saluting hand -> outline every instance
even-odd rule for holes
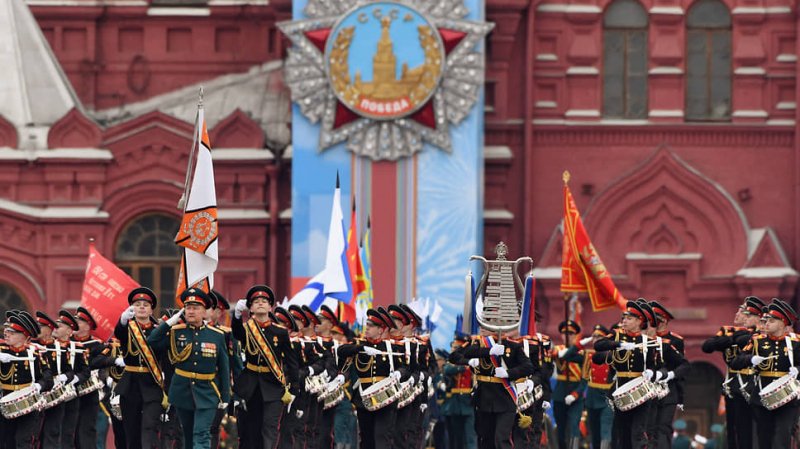
[[[126,325],[134,316],[134,308],[135,307],[131,306],[124,311],[123,311],[120,317],[120,322],[122,325]]]
[[[238,300],[234,309],[234,312],[235,318],[239,319],[241,318],[244,311],[247,310],[247,300],[245,299],[241,299],[239,300]]]
[[[166,322],[169,326],[173,326],[179,322],[180,321],[184,311],[183,307],[175,314],[166,321]]]

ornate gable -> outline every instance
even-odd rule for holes
[[[53,124],[48,134],[48,148],[52,149],[57,148],[99,148],[102,138],[102,133],[100,127],[75,108],[73,108],[63,117]]]
[[[252,148],[257,149],[264,148],[265,142],[264,133],[259,124],[241,110],[237,108],[234,112],[220,122],[211,130],[210,137],[211,144],[213,149],[224,148]]]

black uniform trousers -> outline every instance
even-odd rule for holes
[[[333,427],[336,410],[335,406],[327,410],[324,410],[324,404],[318,402],[317,410],[319,415],[318,424],[318,434],[319,432],[318,441],[319,443],[317,447],[320,449],[333,449]]]
[[[529,410],[532,419],[531,430],[532,445],[530,446],[534,449],[539,449],[541,443],[542,435],[544,431],[544,411],[542,407],[545,399],[543,397],[538,400],[537,399]]]
[[[615,410],[612,441],[615,443],[611,445],[616,449],[643,449],[647,448],[647,430],[648,418],[651,413],[651,409],[653,405],[653,401],[647,401],[647,402],[631,410],[627,411]]]
[[[478,445],[479,449],[510,449],[514,447],[514,443],[512,443],[512,435],[516,420],[516,414],[514,411],[500,412],[487,412],[476,410],[476,428],[478,435]]]
[[[109,417],[111,421],[111,425],[114,436],[114,441],[115,449],[127,449],[131,447],[128,442],[124,425],[122,421],[118,419],[110,412]]]
[[[413,449],[415,442],[413,438],[413,427],[421,426],[423,424],[418,421],[414,413],[416,401],[413,401],[402,408],[398,408],[396,417],[395,436],[395,445],[396,449]]]
[[[78,420],[78,425],[76,433],[76,443],[75,447],[78,449],[96,449],[97,439],[97,433],[96,426],[99,409],[99,393],[96,391],[78,398],[79,405]]]
[[[285,406],[280,400],[268,401],[263,401],[260,389],[257,387],[253,395],[246,401],[247,411],[247,421],[245,425],[255,430],[255,433],[260,434],[261,445],[247,446],[255,449],[274,449],[278,447],[279,441],[279,434],[283,413]]]
[[[532,423],[528,428],[522,428],[518,425],[514,425],[512,434],[513,436],[514,449],[531,449],[538,448],[538,446],[534,446],[534,428]],[[541,404],[534,403],[534,404],[522,412],[522,414],[531,418],[533,423],[533,415],[535,410],[541,412]]]
[[[220,437],[220,431],[221,423],[224,417],[227,412],[227,409],[218,409],[214,418],[212,422],[210,431],[211,433],[211,449],[216,449],[219,447]]]
[[[39,438],[40,444],[40,449],[61,449],[62,422],[64,418],[64,404],[59,404],[44,411],[42,415],[42,430]]]
[[[151,449],[158,446],[158,430],[160,419],[163,409],[160,402],[156,400],[145,401],[138,386],[138,382],[131,382],[131,388],[125,394],[120,396],[120,404],[123,420],[124,432],[127,437],[127,449]]]
[[[80,407],[80,398],[76,398],[63,404],[64,410],[61,432],[61,443],[60,447],[64,449],[72,449],[76,447],[77,435],[76,437]]]
[[[31,449],[40,430],[41,424],[41,415],[37,412],[32,412],[13,419],[0,418],[0,444],[2,449]]]
[[[358,423],[360,435],[360,449],[395,449],[393,438],[396,421],[397,411],[396,404],[392,404],[375,411],[371,411],[361,408],[357,409]]]
[[[655,401],[654,405],[651,411],[651,416],[653,416],[653,422],[649,427],[650,429],[648,433],[652,435],[650,439],[652,446],[656,449],[671,449],[672,445],[673,429],[673,421],[677,405],[673,400],[669,400],[671,396],[667,396],[664,400]]]
[[[183,432],[175,407],[170,407],[166,413],[161,414],[166,416],[166,422],[160,422],[159,427],[159,449],[178,449],[184,447]],[[244,448],[250,446],[238,446]]]
[[[755,419],[753,408],[739,392],[734,392],[731,398],[725,396],[727,440],[729,449],[751,449],[753,446],[754,435],[753,430]]]
[[[770,411],[762,407],[755,408],[755,412],[759,449],[791,449],[791,443],[792,431],[800,413],[800,400],[795,400],[790,403],[774,410]]]

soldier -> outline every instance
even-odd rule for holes
[[[457,326],[455,336],[451,346],[451,353],[442,370],[442,377],[446,388],[444,402],[441,413],[445,418],[450,448],[465,448],[474,449],[474,440],[471,446],[467,436],[474,433],[474,409],[471,402],[472,384],[472,372],[464,363],[460,365],[452,362],[459,359],[459,355],[470,342],[469,336],[459,331],[460,326]]]
[[[510,339],[516,343],[519,343],[525,356],[530,360],[536,371],[536,375],[530,377],[525,382],[525,388],[535,395],[535,385],[540,385],[545,381],[549,382],[549,379],[545,380],[542,379],[543,372],[540,365],[542,358],[540,354],[542,350],[540,340],[534,335],[525,335],[517,339]],[[533,426],[524,427],[520,426],[515,426],[513,432],[513,439],[515,447],[519,447],[523,449],[529,449],[538,448],[539,440],[535,439],[535,430]],[[541,414],[542,410],[541,399],[532,401],[530,406],[525,409],[518,409],[519,413],[523,414],[530,417],[533,424],[535,414]]]
[[[473,338],[470,345],[464,349],[464,357],[470,360],[470,364],[475,370],[475,378],[478,382],[475,391],[476,423],[479,448],[509,449],[513,447],[512,434],[517,415],[516,396],[509,393],[515,390],[512,383],[528,376],[535,375],[537,371],[529,359],[524,354],[520,345],[513,342],[504,335],[497,343],[486,329],[481,329],[482,335]],[[518,425],[525,425],[521,421]]]
[[[408,370],[410,386],[406,388],[414,389],[419,382],[425,383],[425,373],[419,365],[420,344],[413,338],[413,318],[408,315],[405,310],[398,305],[392,303],[386,311],[386,316],[393,321],[394,326],[390,331],[390,336],[393,341],[393,350],[401,355],[401,366]],[[398,449],[413,449],[416,445],[418,436],[414,430],[424,427],[420,407],[421,403],[415,400],[403,406],[398,405],[395,445]],[[419,394],[427,399],[427,395]]]
[[[88,310],[82,307],[78,307],[75,317],[78,324],[78,330],[74,332],[73,339],[82,344],[89,368],[99,378],[98,371],[106,367],[114,366],[115,360],[108,355],[108,349],[104,343],[91,335],[91,331],[97,330],[97,323]],[[79,397],[79,415],[76,436],[76,449],[95,449],[97,438],[96,424],[99,411],[99,391],[94,391]]]
[[[239,300],[235,307],[232,322],[232,331],[234,336],[242,345],[245,351],[246,362],[245,368],[235,381],[234,392],[246,402],[248,422],[241,424],[254,429],[260,429],[263,449],[273,449],[278,446],[279,438],[278,431],[284,408],[298,392],[298,362],[292,350],[287,330],[273,325],[268,315],[275,303],[275,295],[271,288],[265,285],[255,285],[249,289],[245,299]],[[251,317],[245,324],[242,320],[242,313],[249,309]]]
[[[105,385],[102,390],[100,405],[102,411],[110,420],[113,433],[115,449],[128,449],[128,445],[123,423],[113,412],[113,408],[111,404],[111,399],[115,397],[119,398],[115,391],[116,386],[122,378],[125,372],[124,360],[119,340],[112,335],[109,339],[106,344],[109,350],[109,356],[115,360],[115,365],[109,367]],[[105,441],[103,433],[98,428],[99,440]]]
[[[323,368],[327,371],[330,379],[334,379],[339,375],[338,366],[338,348],[339,344],[333,339],[332,333],[332,329],[340,324],[338,317],[328,306],[323,304],[320,308],[319,313],[317,316],[319,323],[315,328],[316,339],[319,347],[324,351],[327,362]],[[320,449],[332,449],[334,440],[333,435],[334,420],[336,413],[336,408],[331,408],[325,411],[319,406],[318,411],[320,415],[317,420],[319,424],[319,439],[317,447]]]
[[[557,372],[556,383],[553,393],[553,400],[554,414],[557,426],[559,449],[576,448],[580,437],[579,425],[583,408],[583,395],[586,388],[586,382],[582,375],[582,367],[584,360],[584,355],[582,351],[573,351],[569,354],[568,350],[575,345],[577,336],[581,333],[581,326],[570,319],[559,324],[559,333],[565,336],[566,345],[557,345],[552,352]]]
[[[128,296],[129,308],[123,311],[114,329],[114,336],[119,340],[121,349],[121,358],[117,358],[115,364],[124,366],[124,373],[115,389],[116,394],[120,395],[120,404],[124,431],[127,436],[127,448],[132,449],[150,449],[157,445],[159,418],[166,407],[166,398],[163,381],[164,377],[159,361],[163,356],[161,351],[155,352],[146,341],[156,327],[151,315],[157,304],[157,298],[154,292],[146,287],[132,289]]]
[[[531,413],[532,417],[532,432],[531,439],[534,448],[539,448],[544,430],[544,422],[545,412],[551,407],[552,391],[550,382],[554,369],[554,365],[552,355],[552,342],[549,336],[538,332],[534,336],[539,342],[540,347],[538,355],[539,356],[538,365],[540,370],[539,377],[541,381],[542,393],[542,398],[534,402]],[[537,311],[535,314],[535,320],[540,323],[541,317]]]
[[[60,310],[54,335],[61,345],[66,349],[69,367],[75,375],[70,382],[70,385],[76,386],[88,380],[90,376],[88,364],[88,356],[82,344],[72,339],[73,333],[78,330],[78,322],[72,314],[65,310]],[[80,400],[78,397],[64,403],[64,415],[61,425],[61,448],[74,448],[78,423],[80,404]]]
[[[602,325],[598,324],[593,327],[592,335],[582,339],[573,347],[568,350],[567,359],[580,350],[584,350],[585,358],[582,371],[582,376],[587,382],[587,389],[585,401],[585,407],[587,411],[591,440],[591,449],[610,449],[613,421],[613,411],[608,402],[608,395],[612,385],[612,373],[608,364],[604,363],[595,363],[593,357],[595,353],[594,344],[600,339],[609,335],[610,331]]]
[[[344,396],[343,400],[336,406],[336,413],[334,421],[334,443],[336,449],[354,449],[357,444],[358,423],[357,423],[355,407],[352,400],[353,396],[353,386],[355,373],[349,369],[353,359],[340,356],[337,348],[336,354],[337,362],[337,369],[339,373],[347,373],[348,377],[342,374]],[[353,343],[355,336],[352,330],[344,323],[339,322],[339,325],[334,326],[331,331],[334,339],[340,347],[344,345]]]
[[[796,312],[786,303],[775,297],[768,307],[768,314],[763,335],[754,335],[738,356],[729,364],[732,369],[741,370],[749,367],[754,369],[761,391],[777,380],[786,376],[797,379],[798,375],[797,362],[800,362],[800,339],[792,331],[792,327],[797,318]],[[797,421],[800,410],[800,401],[795,398],[786,404],[771,410],[764,407],[755,408],[758,441],[760,449],[789,449],[793,427]]]
[[[751,367],[746,367],[741,370],[731,369],[731,363],[739,354],[740,348],[746,345],[759,323],[762,313],[762,308],[767,307],[760,298],[749,295],[739,307],[734,317],[734,326],[722,326],[715,336],[708,339],[701,345],[704,353],[722,352],[727,367],[723,390],[725,397],[726,420],[728,432],[727,445],[728,449],[749,449],[753,443],[753,413],[744,396],[747,392],[745,381],[751,379],[754,371]],[[742,337],[745,341],[740,346],[736,341]]]
[[[211,301],[212,307],[206,310],[206,314],[207,324],[220,330],[224,333],[226,341],[226,349],[229,359],[229,363],[231,374],[231,383],[240,374],[243,369],[243,365],[241,357],[241,350],[237,340],[232,335],[232,329],[221,324],[220,320],[225,317],[225,311],[230,310],[229,304],[222,294],[216,290],[212,290],[209,294]],[[219,445],[221,424],[224,417],[231,409],[229,406],[229,410],[218,409],[211,427],[211,448],[216,449]]]
[[[147,343],[156,351],[168,351],[169,360],[174,367],[174,372],[169,389],[168,396],[169,402],[175,407],[183,429],[185,447],[197,449],[210,449],[210,429],[217,409],[225,409],[230,399],[230,382],[229,359],[224,333],[218,329],[204,324],[205,310],[211,306],[211,301],[207,293],[197,288],[189,288],[181,294],[180,299],[184,309],[156,327],[147,339]],[[183,313],[186,324],[177,324]]]
[[[35,320],[26,311],[8,311],[6,315],[6,321],[3,335],[5,340],[0,344],[0,387],[4,395],[30,388],[37,393],[49,390],[53,385],[52,373],[47,363],[35,347],[30,344],[32,338],[38,335],[39,330]],[[33,410],[13,419],[0,418],[0,444],[9,449],[29,449],[33,440],[39,431],[40,418],[37,410]]]
[[[666,381],[669,391],[668,395],[659,401],[655,417],[654,436],[656,449],[670,449],[673,432],[673,421],[676,408],[682,408],[683,400],[683,378],[687,367],[683,363],[678,366],[666,366],[662,371],[661,381]],[[683,337],[669,330],[668,325],[675,318],[665,307],[656,301],[650,301],[650,305],[657,319],[656,335],[662,339],[662,343],[672,347],[683,359],[684,355],[684,342]]]
[[[162,413],[160,417],[161,423],[159,427],[159,448],[169,449],[182,448],[184,447],[183,431],[175,407],[168,405],[167,410]],[[165,376],[164,387],[165,392],[169,391],[174,375],[174,366],[170,361],[168,351],[159,351],[163,354],[160,363]],[[162,316],[160,322],[163,322],[177,314],[181,317],[175,324],[184,324],[180,310],[175,308],[162,309]],[[239,446],[244,448],[249,446]]]

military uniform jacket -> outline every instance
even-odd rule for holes
[[[733,394],[741,396],[741,389],[743,386],[739,379],[741,376],[743,381],[753,376],[753,370],[749,366],[740,370],[734,369],[730,366],[733,361],[739,354],[742,347],[748,344],[753,331],[743,327],[727,326],[722,326],[716,335],[706,340],[702,345],[702,350],[706,353],[721,352],[724,360],[728,368],[726,375],[725,383]],[[737,341],[744,336],[743,344],[737,344]]]
[[[683,383],[689,368],[688,361],[685,360],[684,351],[685,346],[683,337],[668,330],[664,335],[659,335],[662,339],[662,344],[665,345],[664,350],[672,350],[678,354],[680,358],[670,357],[670,362],[664,360],[665,365],[662,369],[662,373],[665,377],[668,371],[673,371],[675,376],[673,380],[669,381],[669,395],[661,401],[669,404],[681,404],[684,402],[683,387]]]
[[[649,347],[644,352],[642,347],[643,335],[639,333],[629,333],[617,328],[612,334],[598,340],[593,348],[597,351],[592,359],[597,363],[608,363],[616,373],[616,387],[623,385],[634,378],[641,376],[645,369],[656,370],[656,348]],[[631,342],[638,345],[634,350],[617,350],[622,342]],[[647,341],[651,340],[648,336]]]
[[[258,327],[264,340],[271,350],[276,362],[280,365],[285,381],[286,387],[272,371],[269,361],[265,359],[254,337],[249,336],[241,319],[233,317],[232,322],[232,334],[242,345],[245,355],[245,363],[244,370],[234,381],[234,392],[243,399],[248,400],[252,397],[258,387],[263,401],[268,402],[280,400],[288,386],[292,394],[299,395],[299,378],[298,358],[292,347],[287,330],[268,321],[260,324],[254,318],[250,318]]]
[[[150,371],[144,356],[135,342],[129,324],[124,325],[118,321],[114,330],[114,335],[119,341],[119,353],[124,359],[126,367],[115,388],[116,393],[121,395],[132,394],[140,395],[144,402],[161,401],[164,393],[161,386],[156,381],[154,376]],[[148,323],[139,325],[145,340],[152,334],[155,328],[154,324],[148,320]],[[157,351],[151,347],[150,348],[157,364],[163,357],[164,349]],[[116,355],[112,344],[111,346],[111,357]],[[162,377],[163,386],[163,371],[157,374]],[[159,372],[161,367],[159,363]]]
[[[473,414],[473,407],[471,402],[472,382],[472,373],[467,367],[446,363],[443,368],[441,379],[446,384],[445,396],[441,411],[441,414],[447,416],[467,416]]]
[[[783,337],[775,338],[762,334],[754,334],[749,342],[741,351],[739,355],[731,362],[730,367],[735,370],[740,370],[752,367],[751,360],[754,355],[765,357],[771,357],[755,367],[755,384],[762,389],[777,379],[787,374],[792,364],[789,357],[794,357],[794,366],[800,369],[800,338],[793,334],[789,334]],[[757,393],[750,396],[752,403],[760,404]],[[787,336],[788,340],[790,346],[787,346]]]
[[[552,356],[555,360],[556,372],[556,383],[552,395],[552,400],[556,402],[565,402],[566,396],[571,395],[578,399],[582,397],[587,385],[582,372],[582,366],[585,360],[584,351],[574,347],[566,348],[567,350],[563,357],[558,357],[558,353],[566,347],[563,345],[557,345],[552,351]]]
[[[68,343],[64,344],[54,339],[48,342],[37,339],[35,342],[45,362],[49,367],[54,378],[60,374],[65,374],[67,377],[67,383],[71,382],[75,376],[75,371],[70,363],[70,355],[68,349]]]
[[[604,356],[599,364],[595,360],[596,351],[593,349],[585,348],[578,342],[576,345],[569,348],[564,358],[569,360],[575,358],[579,351],[583,351],[583,364],[581,370],[581,375],[586,383],[585,407],[588,409],[603,409],[608,407],[607,396],[613,384],[613,372],[605,361]]]
[[[393,369],[401,374],[400,382],[405,382],[410,376],[409,367],[403,365],[402,349],[390,339],[384,340],[380,339],[375,340],[356,338],[353,343],[339,346],[339,356],[352,359],[350,366],[354,367],[360,388],[365,389],[389,376]],[[362,351],[367,345],[388,354],[371,356]],[[363,408],[363,402],[360,394],[355,394],[352,399],[357,408]]]
[[[503,380],[494,376],[494,366],[490,354],[489,349],[481,337],[473,337],[472,341],[464,350],[464,359],[478,358],[481,362],[473,372],[478,382],[475,392],[475,405],[477,411],[497,413],[506,412],[516,412],[516,404],[505,388]],[[512,382],[533,375],[537,375],[537,371],[529,358],[525,356],[520,344],[507,339],[501,341],[505,348],[504,354],[500,357],[505,363],[508,373],[508,381]]]
[[[53,378],[51,369],[42,355],[33,345],[27,344],[21,347],[11,347],[3,341],[0,341],[0,352],[8,354],[15,357],[19,357],[28,359],[32,358],[33,362],[29,360],[11,361],[8,363],[0,363],[0,387],[5,394],[28,387],[32,384],[35,376],[35,382],[41,386],[42,391],[47,391],[53,387]]]
[[[169,389],[168,395],[170,403],[177,407],[187,409],[200,409],[217,408],[220,402],[230,402],[230,379],[229,358],[224,333],[220,330],[204,324],[198,327],[180,324],[171,327],[165,322],[154,329],[146,340],[155,351],[167,351],[169,360],[175,366]]]
[[[86,358],[89,370],[98,370],[114,366],[114,359],[110,354],[110,349],[101,341],[90,336],[88,336],[81,338],[77,337],[73,337],[73,340],[81,344],[84,351],[83,353]]]

